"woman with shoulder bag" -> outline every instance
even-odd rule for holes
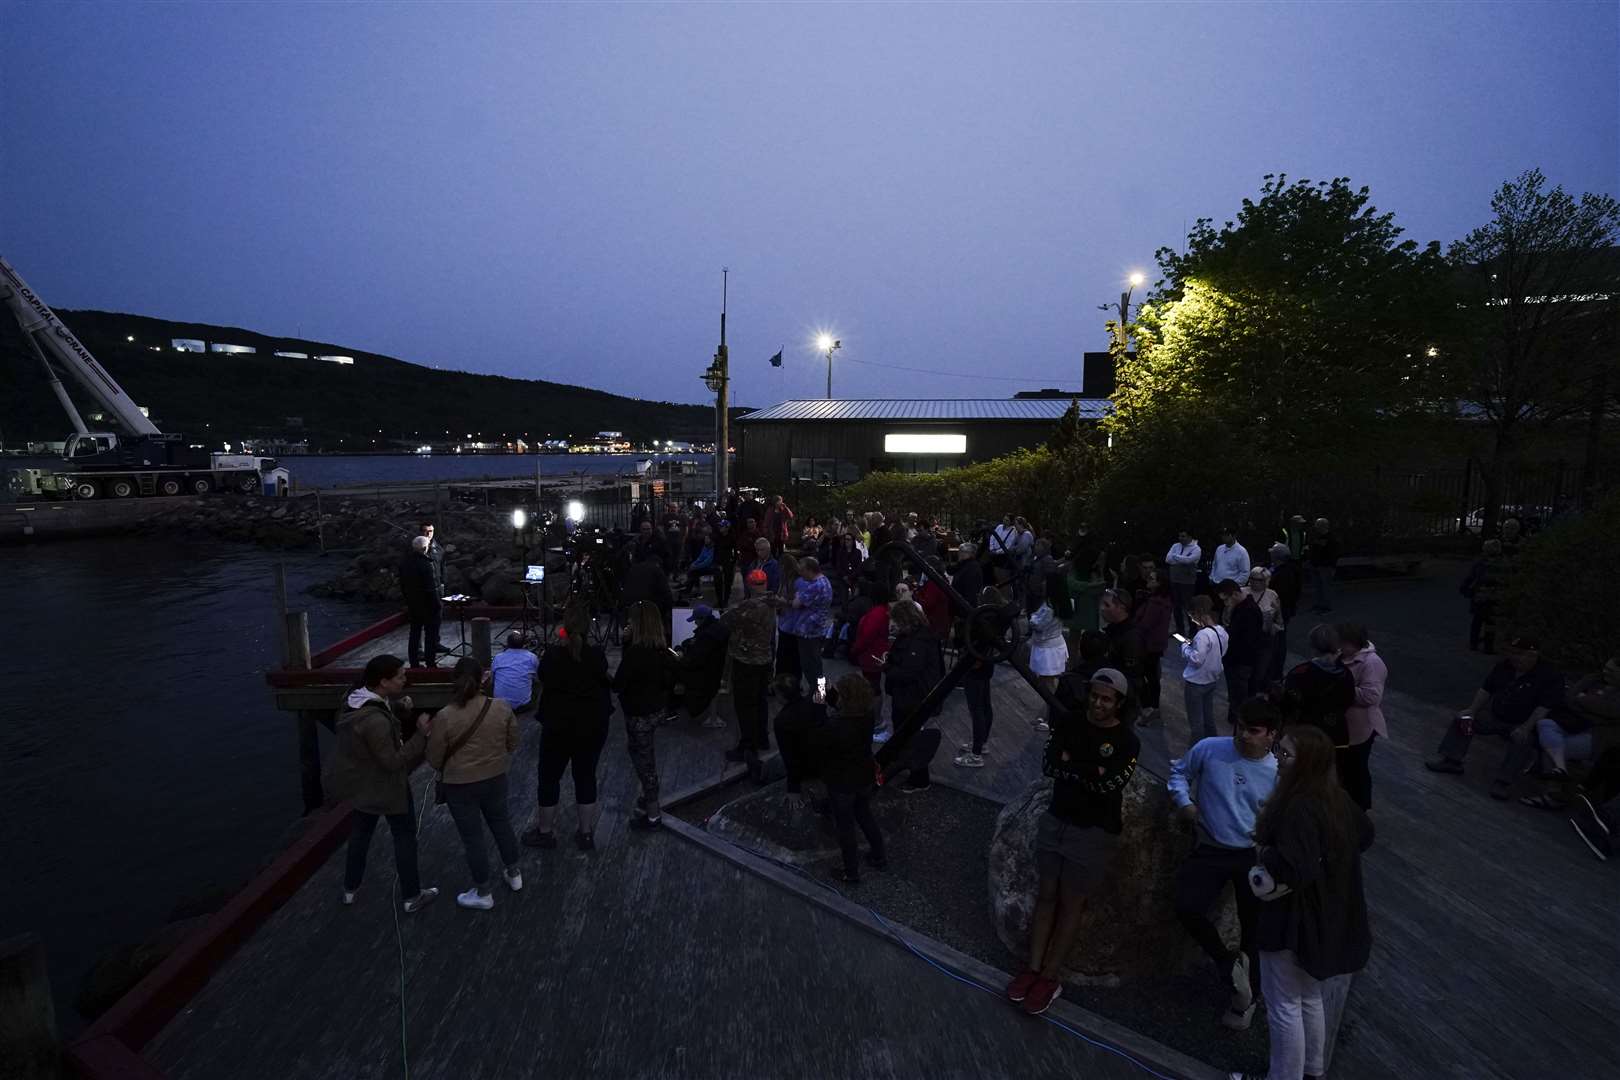
[[[596,767],[607,737],[612,707],[607,659],[604,650],[588,641],[591,614],[585,604],[576,602],[565,608],[560,640],[545,648],[538,674],[542,689],[539,712],[542,727],[538,763],[536,822],[521,835],[523,845],[548,849],[558,846],[554,829],[560,798],[560,784],[563,773],[572,770],[578,818],[577,847],[583,851],[594,850],[594,832],[600,813],[597,797]]]
[[[488,694],[484,688],[491,674],[476,658],[464,657],[453,668],[452,703],[440,709],[434,719],[425,754],[429,765],[440,771],[437,800],[447,804],[462,839],[474,886],[456,897],[459,907],[488,911],[493,906],[483,829],[486,824],[501,856],[505,880],[514,892],[522,889],[522,877],[517,865],[520,852],[508,809],[508,769],[520,741],[515,716],[509,704]]]
[[[1192,641],[1181,638],[1181,653],[1186,663],[1182,674],[1185,706],[1190,735],[1192,741],[1218,736],[1214,715],[1214,694],[1224,675],[1224,658],[1230,641],[1227,630],[1216,620],[1213,603],[1208,596],[1200,595],[1191,598],[1186,607],[1186,616],[1194,631]]]
[[[1361,855],[1374,841],[1373,823],[1342,788],[1335,775],[1335,748],[1321,728],[1298,726],[1288,728],[1277,744],[1278,782],[1255,823],[1256,865],[1249,873],[1249,887],[1262,902],[1256,932],[1270,1043],[1269,1069],[1265,1074],[1231,1072],[1231,1080],[1281,1080],[1322,1078],[1325,1066],[1325,1014],[1322,995],[1325,980],[1363,970],[1370,954],[1371,934],[1363,888]]]

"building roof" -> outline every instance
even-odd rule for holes
[[[983,398],[974,399],[798,399],[785,401],[738,417],[740,423],[779,421],[996,421],[1056,423],[1074,400],[1078,400],[1081,419],[1100,420],[1110,408],[1109,400],[1098,398]]]

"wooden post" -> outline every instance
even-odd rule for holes
[[[472,654],[486,670],[490,667],[492,658],[491,621],[486,617],[475,617],[471,622],[471,638]]]
[[[60,1053],[51,988],[48,980],[45,948],[38,935],[25,933],[0,942],[0,1062],[0,1073],[7,1077],[53,1079],[60,1075]]]
[[[279,560],[274,568],[272,598],[278,644],[278,661],[284,669],[289,661],[287,630],[286,571],[284,563]]]
[[[300,610],[286,613],[283,620],[288,650],[288,660],[287,667],[291,670],[308,670],[311,666],[311,651],[309,637],[307,612]]]
[[[322,713],[315,710],[299,710],[297,714],[301,788],[305,814],[320,809],[324,802],[318,729]],[[286,612],[284,623],[287,646],[287,668],[291,670],[307,670],[312,666],[308,629],[308,614],[304,611]]]

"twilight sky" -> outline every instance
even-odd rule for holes
[[[1535,165],[1571,191],[1620,191],[1620,4],[1603,3],[813,4],[40,4],[0,0],[6,47],[0,74],[0,250],[53,306],[102,308],[302,335],[442,366],[564,381],[660,399],[710,401],[698,378],[717,345],[721,266],[729,266],[734,401],[753,406],[824,394],[825,365],[809,342],[820,326],[842,337],[833,383],[836,396],[1003,396],[1035,386],[1078,386],[1079,353],[1105,346],[1100,305],[1200,215],[1226,220],[1266,173],[1355,180],[1416,239],[1449,241],[1486,219],[1492,190]],[[786,346],[783,370],[765,359]]]

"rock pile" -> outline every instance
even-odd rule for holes
[[[1168,973],[1194,970],[1208,963],[1175,918],[1174,900],[1177,871],[1192,842],[1192,832],[1173,823],[1165,782],[1139,768],[1125,790],[1123,812],[1125,826],[1115,859],[1099,892],[1087,898],[1082,923],[1062,977],[1076,984],[1110,986],[1161,979]],[[998,937],[1015,956],[1026,957],[1038,881],[1033,848],[1038,822],[1051,800],[1052,780],[1042,778],[1008,803],[999,814],[989,853],[990,910]],[[1214,922],[1233,948],[1239,940],[1235,907],[1228,889]]]
[[[310,588],[315,595],[375,602],[402,602],[396,568],[423,520],[432,520],[445,554],[445,592],[468,594],[493,605],[521,603],[522,551],[512,545],[511,528],[485,510],[456,506],[438,508],[412,500],[324,499],[319,515],[312,499],[212,497],[195,499],[171,511],[142,521],[136,527],[139,531],[202,534],[279,549],[314,549],[323,543],[327,552],[348,556],[347,564],[334,576]]]

